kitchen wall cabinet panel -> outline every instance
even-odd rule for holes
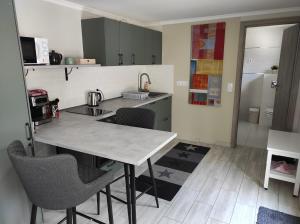
[[[95,58],[97,63],[104,65],[109,65],[114,66],[119,64],[121,60],[120,55],[120,40],[119,42],[120,31],[119,22],[117,21],[105,18],[99,18],[95,19],[90,19],[82,20],[82,33],[84,56],[86,58]]]
[[[132,64],[143,65],[147,63],[145,63],[144,54],[144,48],[145,42],[144,38],[145,38],[144,28],[138,26],[130,25],[131,32],[132,36],[131,40],[132,44],[131,46],[132,48],[132,56],[131,54],[132,60]]]
[[[160,32],[121,22],[101,17],[103,18],[98,18],[82,20],[82,32],[84,56],[86,58],[96,58],[97,63],[110,66],[119,65],[133,65],[135,64],[140,65],[161,64],[162,50],[162,36]]]
[[[158,31],[147,29],[146,28],[144,32],[145,34],[145,49],[144,53],[145,57],[145,63],[148,64],[161,64],[162,62],[162,33]]]
[[[119,23],[120,34],[118,38],[119,38],[120,45],[119,54],[120,52],[121,61],[120,65],[131,65],[132,63],[132,34],[131,27],[129,24],[122,22]]]

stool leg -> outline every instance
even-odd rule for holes
[[[154,193],[156,202],[157,208],[159,208],[159,205],[157,193],[157,189],[156,182],[154,176],[151,162],[150,157],[147,161],[148,163],[148,167],[149,171],[152,181]]]
[[[31,213],[31,217],[30,224],[36,224],[36,220],[37,210],[37,206],[33,204],[32,207]]]
[[[73,224],[77,224],[76,210],[76,207],[74,207],[72,208],[73,218]]]
[[[72,208],[70,208],[66,210],[67,216],[67,224],[72,224]]]
[[[100,215],[100,192],[97,192],[97,215]]]
[[[271,166],[272,154],[269,150],[268,152],[266,166],[265,175],[264,184],[264,188],[267,189],[268,189],[269,179]]]
[[[113,212],[112,207],[111,194],[110,185],[107,185],[106,188],[107,204],[108,210],[109,220],[109,224],[113,224],[114,223],[113,218]]]

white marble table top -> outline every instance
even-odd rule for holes
[[[177,134],[176,133],[154,130],[132,127],[96,121],[94,117],[62,112],[60,118],[56,119],[49,123],[38,126],[34,135],[34,141],[61,147],[97,156],[106,158],[133,165],[140,165],[171,141],[176,138]]]
[[[297,157],[300,157],[300,133],[286,132],[274,130],[269,130],[269,132],[267,150],[277,152],[284,156],[284,154],[294,154],[296,158]]]

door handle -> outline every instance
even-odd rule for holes
[[[121,53],[118,54],[119,58],[119,65],[123,65],[123,54]]]
[[[27,121],[25,124],[26,139],[29,141],[32,140],[32,134],[30,125]]]
[[[135,54],[132,54],[132,64],[135,65]]]
[[[156,56],[154,55],[152,55],[152,64],[156,64]]]
[[[272,81],[271,84],[271,88],[278,88],[279,87],[279,83],[276,81]]]

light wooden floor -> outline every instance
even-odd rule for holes
[[[209,152],[190,176],[174,199],[170,202],[160,200],[160,209],[155,208],[155,202],[152,196],[145,195],[137,201],[137,215],[138,223],[143,224],[219,224],[255,224],[257,213],[259,206],[263,206],[281,211],[287,213],[300,216],[299,199],[292,196],[292,191],[293,185],[279,181],[271,180],[269,190],[264,190],[262,186],[265,166],[266,154],[264,150],[245,146],[234,149],[212,145]],[[96,211],[96,198],[94,197],[78,207],[79,210],[107,223],[108,221],[105,196],[101,194],[101,216],[94,215]],[[113,204],[115,224],[120,224],[127,223],[127,213],[126,206],[114,200]],[[57,223],[64,215],[64,211],[44,211],[44,223],[48,224]],[[114,194],[125,198],[123,180],[112,185],[112,190]],[[93,223],[78,217],[78,223],[83,224]]]
[[[268,133],[269,128],[248,122],[243,121],[239,121],[238,126],[238,130],[237,143],[240,145],[253,147],[257,148],[261,148],[265,149],[267,145]]]

